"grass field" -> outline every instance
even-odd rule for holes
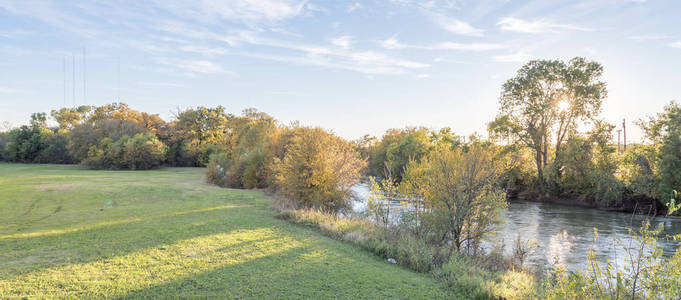
[[[219,188],[204,183],[203,168],[172,168],[149,171],[93,171],[71,166],[0,164],[0,298],[206,298],[445,298],[449,297],[444,287],[433,278],[392,265],[355,246],[325,237],[313,229],[298,226],[275,218],[267,198],[262,192]]]

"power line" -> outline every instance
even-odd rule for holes
[[[76,101],[75,98],[75,84],[76,86],[75,79],[75,52],[73,52],[72,59],[73,64],[72,67],[72,89],[72,97],[73,105],[75,106]]]
[[[118,56],[117,59],[117,73],[118,78],[117,83],[118,81],[117,94],[117,102],[119,102],[121,101],[120,92],[120,56]]]
[[[63,60],[63,107],[66,107],[66,58],[64,55]]]
[[[83,104],[87,104],[86,91],[86,50],[84,46],[83,48]]]

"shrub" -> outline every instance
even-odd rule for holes
[[[405,174],[406,184],[412,188],[412,193],[423,195],[425,209],[428,213],[424,214],[423,224],[428,228],[437,244],[453,246],[451,250],[461,250],[476,251],[480,241],[484,236],[494,230],[500,219],[502,210],[506,205],[506,195],[497,185],[500,172],[496,163],[494,154],[491,150],[478,146],[471,146],[467,152],[460,149],[434,151],[419,163],[414,161],[409,165]]]
[[[7,150],[7,146],[8,134],[5,132],[0,132],[0,161],[7,161],[9,160],[9,156]]]
[[[297,201],[303,206],[318,208],[324,211],[337,212],[348,207],[352,196],[351,187],[359,181],[361,169],[365,167],[366,162],[361,159],[350,143],[338,137],[319,128],[299,128],[291,140],[291,144],[287,147],[285,156],[276,166],[276,186],[281,194]]]
[[[151,169],[159,166],[163,161],[167,147],[161,142],[157,138],[154,134],[148,132],[144,134],[140,133],[135,135],[131,138],[119,140],[124,148],[122,165],[125,168],[133,170],[140,169]]]
[[[124,120],[99,120],[96,122],[88,122],[75,126],[68,135],[68,141],[67,148],[76,161],[80,162],[91,161],[95,158],[91,152],[103,151],[103,141],[106,139],[111,142],[118,141],[124,136],[130,137],[143,132],[143,129],[133,122]]]
[[[133,170],[157,168],[162,163],[165,156],[166,146],[161,142],[151,133],[138,133],[131,137],[125,135],[115,141],[109,138],[102,139],[99,144],[91,147],[88,152],[87,157],[83,162],[83,164],[92,168],[101,169],[128,169]]]
[[[213,184],[224,187],[240,187],[240,180],[237,175],[232,172],[232,162],[231,155],[223,152],[215,154],[210,158],[206,173],[207,181]]]

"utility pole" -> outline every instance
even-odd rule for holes
[[[623,152],[626,152],[627,143],[626,136],[626,119],[623,119],[622,125],[623,129],[623,137],[624,135],[623,142],[624,140],[623,147]]]
[[[621,135],[622,130],[620,129],[621,130],[617,130],[618,136],[617,151],[620,155],[622,153],[620,145],[620,141]]]

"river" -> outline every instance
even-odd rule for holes
[[[506,222],[502,224],[495,235],[489,238],[487,246],[505,243],[505,253],[510,256],[515,238],[519,233],[523,239],[537,241],[537,247],[529,256],[527,261],[528,265],[542,268],[551,266],[556,261],[571,270],[586,269],[588,249],[593,246],[597,259],[603,262],[608,259],[621,265],[624,261],[624,254],[621,247],[616,247],[615,240],[618,239],[625,243],[629,241],[629,229],[637,230],[645,218],[639,215],[548,203],[541,203],[518,200],[511,200],[503,215]],[[659,223],[664,226],[663,234],[681,234],[681,218],[675,217],[658,217],[651,220],[651,225],[657,227]],[[353,202],[353,210],[357,212],[366,211],[367,207],[366,203],[369,190],[366,185],[359,185],[354,188],[359,200]],[[670,241],[661,239],[657,242],[663,247],[664,256],[671,256],[679,246],[679,242]],[[397,211],[403,209],[397,201],[390,205]],[[594,228],[598,229],[598,240],[594,243]]]

